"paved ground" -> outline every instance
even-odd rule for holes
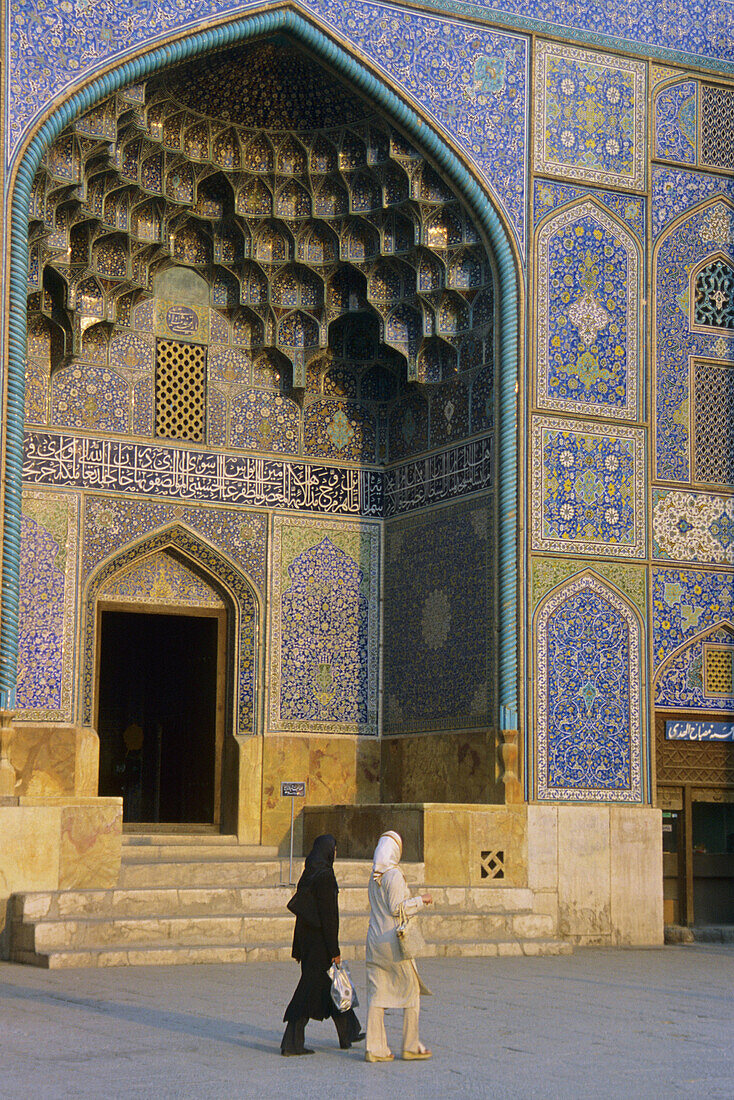
[[[734,945],[697,945],[641,951],[578,949],[571,957],[470,960],[424,960],[420,970],[436,995],[422,1002],[421,1035],[435,1052],[431,1062],[366,1065],[362,1046],[340,1053],[331,1022],[310,1024],[306,1034],[317,1055],[287,1060],[279,1057],[280,1017],[297,979],[295,963],[48,972],[0,963],[0,1097],[38,1100],[76,1098],[183,1100],[280,1097],[391,1100],[478,1098],[707,1098],[734,1098]],[[364,988],[363,965],[351,968],[359,990]],[[398,1051],[398,1015],[388,1021]]]

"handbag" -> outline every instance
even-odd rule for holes
[[[399,908],[399,919],[396,928],[398,947],[403,960],[411,960],[426,952],[426,943],[417,921],[412,920],[406,913],[402,903]]]
[[[343,1013],[357,1007],[359,1003],[356,991],[350,977],[348,969],[345,964],[338,964],[332,963],[328,971],[328,975],[331,980],[331,999],[338,1013]]]

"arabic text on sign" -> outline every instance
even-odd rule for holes
[[[305,782],[281,782],[281,797],[305,797]]]
[[[666,740],[702,742],[727,742],[734,741],[734,724],[722,722],[676,721],[666,721],[665,728],[665,736]]]

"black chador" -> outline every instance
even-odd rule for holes
[[[304,1046],[304,1030],[309,1019],[322,1020],[330,1016],[334,1019],[341,1047],[345,1049],[363,1037],[358,1019],[352,1008],[343,1014],[336,1011],[331,998],[328,970],[333,960],[340,958],[339,934],[338,887],[333,868],[336,846],[336,839],[328,834],[317,837],[308,856],[294,896],[288,904],[288,909],[296,915],[292,955],[301,965],[302,975],[284,1015],[287,1025],[281,1045],[281,1054],[288,1056],[314,1053]]]

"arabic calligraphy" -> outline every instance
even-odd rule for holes
[[[492,438],[484,438],[457,446],[441,453],[418,460],[405,463],[385,471],[383,483],[384,505],[383,513],[386,518],[405,513],[424,506],[488,489],[493,481]]]
[[[722,722],[704,722],[666,721],[665,726],[665,740],[695,741],[704,742],[719,741],[723,742],[734,741],[734,724]]]
[[[134,493],[200,501],[374,518],[388,517],[486,489],[492,482],[492,439],[477,440],[428,457],[385,470],[348,468],[243,455],[226,454],[112,439],[98,439],[41,431],[26,433],[24,449],[24,480],[28,483]]]

